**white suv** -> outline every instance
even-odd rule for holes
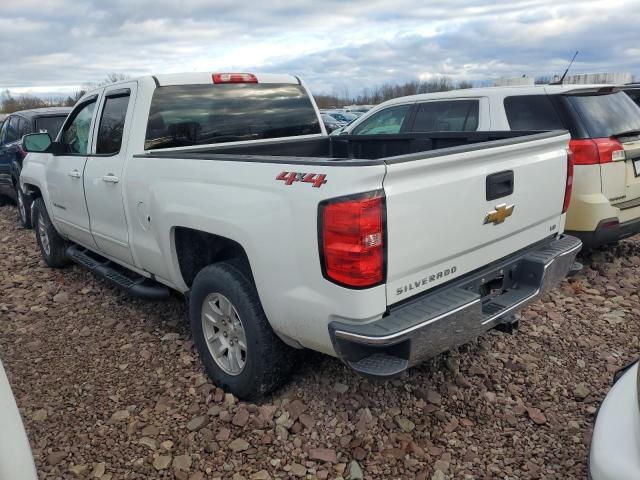
[[[381,104],[343,129],[341,135],[396,134],[415,132],[441,132],[441,142],[447,142],[448,132],[470,131],[543,130],[567,129],[573,138],[570,143],[575,167],[573,192],[567,216],[566,228],[569,233],[579,237],[587,248],[603,245],[640,232],[640,109],[625,93],[611,85],[538,85],[532,86],[498,87],[467,89],[397,98]]]

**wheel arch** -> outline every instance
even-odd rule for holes
[[[187,227],[177,226],[172,228],[173,234],[173,245],[175,257],[178,264],[180,274],[185,284],[190,288],[197,273],[205,267],[219,262],[238,258],[246,268],[253,282],[250,262],[246,251],[242,245],[233,239],[208,232]]]

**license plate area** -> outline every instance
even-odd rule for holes
[[[639,177],[640,175],[640,158],[636,158],[631,160],[633,164],[635,177]]]
[[[479,294],[483,305],[489,303],[494,299],[509,290],[517,287],[516,279],[517,279],[518,262],[495,269],[475,277],[464,283],[461,287],[469,291]]]

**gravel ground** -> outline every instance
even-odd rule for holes
[[[129,298],[77,267],[51,271],[41,261],[32,231],[19,229],[15,207],[0,207],[0,353],[23,416],[41,478],[83,478],[120,479],[159,478],[198,479],[343,478],[444,479],[448,478],[553,479],[586,478],[586,457],[596,409],[611,384],[612,373],[635,358],[638,351],[640,300],[637,293],[640,241],[625,241],[616,247],[594,254],[581,274],[523,312],[523,324],[515,336],[492,331],[474,343],[403,374],[391,382],[371,382],[354,375],[337,360],[312,353],[306,354],[290,383],[260,404],[245,404],[207,381],[190,338],[184,302],[177,297],[163,303],[146,303]]]

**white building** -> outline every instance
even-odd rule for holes
[[[631,83],[633,80],[633,74],[626,72],[604,72],[600,73],[590,73],[567,75],[563,82],[566,84],[622,84]],[[554,81],[559,80],[559,77],[554,79]]]
[[[498,87],[513,86],[529,86],[534,85],[534,78],[523,76],[522,77],[502,78],[499,79],[494,82],[494,86]]]

